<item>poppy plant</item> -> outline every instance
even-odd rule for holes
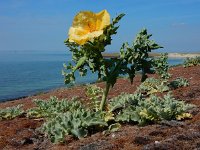
[[[122,75],[128,74],[132,84],[136,71],[141,71],[142,75],[142,82],[147,78],[146,73],[150,73],[151,63],[148,53],[155,49],[162,48],[152,40],[148,39],[153,35],[147,33],[146,29],[141,30],[137,35],[131,47],[126,43],[123,44],[120,50],[119,57],[113,58],[104,58],[102,54],[105,50],[106,46],[111,44],[112,39],[111,36],[117,33],[117,29],[120,27],[115,25],[120,21],[124,14],[119,15],[110,22],[110,17],[109,13],[105,10],[98,13],[94,13],[89,11],[82,11],[77,14],[74,19],[72,26],[69,30],[69,36],[65,43],[68,47],[72,53],[72,62],[67,65],[64,64],[64,69],[63,74],[65,77],[65,83],[67,84],[72,82],[76,80],[75,72],[79,71],[80,75],[84,77],[87,73],[87,70],[90,69],[94,73],[98,73],[98,79],[105,81],[105,86],[99,108],[101,111],[105,109],[107,97],[109,92],[110,88],[114,86],[118,77]]]

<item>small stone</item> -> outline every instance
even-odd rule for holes
[[[155,141],[155,144],[160,144],[160,142],[159,141]]]
[[[21,142],[22,145],[33,144],[33,140],[29,138],[24,138]]]
[[[114,134],[112,134],[112,138],[113,138],[117,135]]]
[[[137,137],[135,137],[134,142],[134,143],[142,145],[149,143],[150,141],[149,137],[145,137],[139,136]]]

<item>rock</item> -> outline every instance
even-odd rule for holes
[[[142,145],[149,143],[150,141],[149,137],[145,137],[139,136],[137,137],[135,137],[134,142],[134,143]]]
[[[108,149],[112,149],[113,146],[109,143],[106,141],[98,141],[100,142],[96,142],[90,143],[82,147],[81,146],[79,150],[101,150],[101,148],[102,146],[105,150],[105,148]]]
[[[184,122],[174,120],[168,121],[164,120],[160,122],[160,124],[168,126],[173,127],[185,126],[187,124]]]

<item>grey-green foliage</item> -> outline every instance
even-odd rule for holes
[[[30,118],[42,118],[40,117],[49,118],[53,118],[58,115],[56,114],[63,113],[69,111],[73,111],[79,108],[81,108],[83,107],[81,103],[74,98],[75,99],[69,100],[65,99],[59,100],[55,97],[50,97],[50,99],[45,101],[46,100],[34,100],[34,102],[36,105],[36,107],[32,108],[27,111],[27,116]]]
[[[186,104],[182,101],[175,100],[170,94],[165,95],[164,98],[160,98],[153,95],[146,99],[144,98],[139,94],[134,95],[132,94],[123,94],[111,100],[110,107],[113,112],[115,112],[115,121],[122,122],[134,122],[140,124],[138,125],[143,125],[148,123],[150,122],[154,122],[162,120],[168,120],[175,119],[180,116],[184,116],[185,112],[194,107],[193,106],[193,105]],[[186,115],[185,118],[187,117]]]
[[[135,78],[135,74],[137,71],[141,71],[142,73],[142,77],[141,81],[144,81],[147,77],[146,73],[153,73],[152,70],[152,62],[153,61],[149,60],[149,53],[153,50],[160,48],[162,48],[162,46],[158,45],[155,41],[150,39],[152,35],[147,33],[147,29],[142,29],[136,36],[135,40],[133,41],[132,45],[128,46],[130,45],[128,43],[124,43],[121,48],[120,53],[120,58],[123,63],[122,62],[122,67],[123,65],[126,66],[121,68],[123,68],[122,71],[123,72],[129,75],[129,77],[132,84],[133,81],[134,76]]]
[[[61,142],[64,141],[65,136],[69,134],[74,135],[74,136],[79,138],[84,137],[88,135],[89,130],[95,127],[99,127],[103,128],[103,127],[107,126],[107,124],[105,120],[106,113],[104,112],[99,112],[101,111],[96,112],[92,110],[86,109],[80,102],[75,99],[73,99],[70,101],[65,99],[61,100],[55,97],[52,97],[48,100],[35,100],[36,107],[31,109],[27,111],[27,116],[31,118],[43,118],[47,121],[42,125],[41,130],[45,133],[46,133],[53,143]]]
[[[22,108],[21,109],[22,105],[18,105],[13,107],[8,107],[4,109],[0,109],[0,120],[4,120],[5,118],[5,120],[10,119],[12,119],[23,114],[24,112]]]
[[[167,91],[169,91],[169,87],[167,85],[167,81],[160,79],[152,78],[148,78],[137,88],[137,92],[139,92],[146,93],[147,95],[159,92],[161,93]]]
[[[102,112],[95,112],[85,109],[81,108],[77,108],[79,109],[72,111],[68,111],[64,113],[61,113],[51,120],[45,123],[44,124],[41,129],[41,130],[47,134],[53,143],[62,142],[63,142],[66,135],[70,135],[69,134],[74,136],[80,138],[86,137],[88,134],[90,129],[92,129],[96,127],[102,127],[100,128],[107,126],[107,124],[104,120],[102,116]]]
[[[130,104],[133,105],[137,104],[139,99],[142,99],[142,95],[141,93],[129,94],[123,93],[119,95],[118,96],[111,99],[108,105],[108,109],[110,112],[114,112],[118,110],[120,110],[129,106]]]
[[[168,53],[164,53],[164,54],[162,53],[160,57],[152,59],[153,63],[153,67],[155,70],[155,71],[161,78],[166,79],[170,78],[172,76],[168,73],[169,67],[169,65],[167,60],[168,58]]]
[[[103,93],[103,89],[99,87],[98,87],[95,85],[88,85],[86,89],[86,95],[88,96],[92,103],[92,109],[95,109],[95,111],[98,111],[99,109],[101,98],[101,97]]]
[[[183,66],[186,67],[196,66],[200,64],[200,57],[196,57],[194,58],[186,58],[186,60],[184,60]]]
[[[169,83],[169,87],[175,89],[180,87],[184,87],[189,86],[189,81],[187,79],[180,77],[178,78],[177,78]]]

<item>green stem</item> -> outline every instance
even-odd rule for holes
[[[106,82],[106,88],[104,90],[101,102],[100,106],[100,110],[103,111],[104,110],[106,101],[110,87],[110,83]]]

